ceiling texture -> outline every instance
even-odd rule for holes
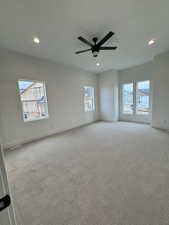
[[[123,69],[147,62],[152,60],[155,55],[169,50],[169,0],[0,0],[0,47],[10,49],[37,57],[65,63],[66,64],[75,66],[91,72],[98,72],[113,69]],[[114,36],[105,45],[118,45],[117,51],[101,51],[98,57],[94,58],[90,52],[79,55],[75,55],[74,51],[86,49],[87,46],[77,39],[78,36],[82,36],[89,40],[96,36],[101,39],[110,31],[116,32]],[[158,43],[154,46],[148,46],[147,43],[149,39],[156,39]],[[40,40],[40,45],[35,45],[32,40],[32,36],[38,36]],[[96,66],[96,62],[100,63],[99,67]]]

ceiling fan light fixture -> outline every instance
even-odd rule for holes
[[[40,44],[40,39],[37,37],[33,37],[33,42],[36,44]]]
[[[97,57],[98,55],[98,51],[94,51],[92,52],[93,56],[93,57]]]
[[[148,44],[149,46],[154,45],[156,44],[156,40],[154,39],[152,39],[148,41]]]

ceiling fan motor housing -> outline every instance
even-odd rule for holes
[[[95,42],[95,45],[98,40],[98,38],[96,37],[94,37],[93,40],[94,44]]]
[[[96,43],[98,39],[99,38],[94,37],[96,38],[93,38],[93,40],[95,43],[96,44],[92,47],[92,51],[93,57],[97,57],[99,52],[99,48]]]

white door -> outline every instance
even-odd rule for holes
[[[120,119],[123,120],[148,123],[151,123],[151,115],[152,117],[151,110],[151,89],[152,89],[150,80],[146,80],[142,81],[133,81],[129,83],[123,83],[121,84],[120,93]]]
[[[11,202],[10,204],[11,197],[9,189],[7,177],[6,170],[5,166],[3,152],[1,144],[0,146],[0,225],[16,225],[16,222],[13,208]]]

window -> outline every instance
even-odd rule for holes
[[[143,115],[148,115],[150,112],[150,81],[140,81],[142,82],[137,82],[136,87],[136,114]]]
[[[122,97],[121,101],[122,103],[122,112],[123,114],[140,115],[138,116],[146,115],[150,115],[150,104],[151,98],[150,80],[145,80],[147,81],[133,81],[133,83],[127,83],[123,84],[121,89]]]
[[[48,117],[48,106],[47,102],[46,91],[44,82],[34,81],[19,80],[18,82],[20,97],[22,105],[23,114],[23,118],[25,122],[34,120],[43,119]]]
[[[94,88],[92,87],[84,87],[84,108],[85,112],[92,111],[94,111],[95,108],[94,103]]]
[[[129,83],[127,84],[123,84],[122,89],[122,96],[123,108],[122,110],[124,114],[133,114],[133,83]]]

